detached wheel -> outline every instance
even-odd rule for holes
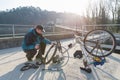
[[[105,57],[111,54],[114,50],[116,46],[116,41],[114,35],[109,31],[101,29],[95,29],[97,30],[93,30],[88,33],[87,34],[84,39],[84,46],[86,51],[90,54],[97,57]]]

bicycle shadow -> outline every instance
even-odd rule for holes
[[[48,75],[50,74],[50,76],[49,80],[66,80],[66,76],[63,70],[64,69],[59,68],[59,70],[48,70],[50,69],[56,67],[52,65],[54,64],[50,64],[48,67],[48,69],[44,70],[45,74],[49,74]],[[57,66],[58,66],[58,65],[57,64]]]
[[[98,69],[107,75],[113,80],[120,80],[116,78],[111,74],[107,72],[102,69],[97,67],[97,69]]]
[[[24,64],[19,64],[21,65],[16,66],[13,70],[1,76],[0,75],[0,80],[34,80],[32,79],[37,80],[44,80],[44,72],[43,74],[41,69],[44,68],[44,65],[41,66],[37,69],[32,69],[24,71],[20,71],[21,67],[23,67]],[[38,78],[38,76],[39,76],[39,77]]]
[[[45,69],[45,65],[39,65],[41,66],[37,69],[31,69],[24,71],[20,71],[21,67],[23,67],[24,64],[23,63],[19,65],[14,68],[14,69],[7,73],[1,76],[0,75],[0,80],[66,80],[65,73],[62,71],[64,70],[58,71],[44,70],[44,71],[41,69]],[[49,67],[50,69],[50,66]]]
[[[109,58],[112,59],[120,63],[120,59],[115,57],[111,55],[107,58]]]
[[[82,70],[80,70],[80,73],[83,74],[86,79],[87,80],[96,80],[93,74],[94,73],[88,73]],[[96,71],[95,73],[97,74]]]
[[[112,80],[120,80],[114,77],[114,76],[109,73],[98,67],[96,67],[97,69],[101,71],[105,74],[108,76],[106,77],[108,77]],[[81,70],[81,73],[85,74],[86,78],[86,80],[95,80],[94,75],[90,73],[86,73],[86,72]],[[96,75],[99,80],[101,80],[96,71],[95,73]]]

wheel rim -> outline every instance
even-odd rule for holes
[[[90,54],[94,56],[97,56],[102,57],[107,56],[111,54],[115,48],[116,45],[115,38],[112,33],[108,32],[110,31],[102,30],[94,30],[90,32],[86,35],[86,36],[84,40],[84,42],[85,50]]]
[[[47,46],[49,47],[48,50],[46,50],[45,54],[46,52],[45,56],[44,61],[43,60],[44,64],[46,64],[50,63],[50,62],[55,54],[57,50],[57,45],[53,45],[51,46]]]
[[[58,50],[56,51],[56,55],[54,56],[59,55],[60,62],[56,63],[53,64],[52,67],[59,68],[63,67],[68,63],[69,59],[69,54],[66,48],[62,46],[61,45],[61,50],[60,51]]]

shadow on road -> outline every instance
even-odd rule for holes
[[[82,70],[80,70],[80,73],[84,75],[86,79],[87,80],[95,80],[94,75],[92,73],[88,73]],[[93,72],[93,71],[92,70],[92,72]]]
[[[107,58],[109,58],[112,59],[120,63],[120,58],[117,58],[111,55]]]
[[[58,71],[44,70],[44,71],[41,69],[45,69],[45,65],[39,65],[41,66],[37,69],[31,69],[24,71],[20,71],[20,68],[23,67],[24,64],[19,64],[21,65],[16,66],[13,70],[1,76],[0,75],[0,80],[66,80],[65,73],[64,74],[63,70]]]
[[[111,78],[111,80],[120,80],[116,78],[111,74],[107,72],[102,69],[97,67],[97,69],[98,69],[107,75],[109,75],[107,76]]]

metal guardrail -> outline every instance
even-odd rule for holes
[[[0,38],[9,37],[13,37],[13,38],[17,36],[18,38],[18,36],[22,36],[26,34],[26,31],[27,33],[29,29],[34,27],[36,25],[27,25],[13,24],[0,24]],[[51,28],[53,28],[52,30],[51,32],[46,32],[45,35],[48,34],[48,35],[53,34],[51,35],[56,34],[67,33],[63,31],[64,32],[59,33],[55,32],[55,28],[54,30],[55,27],[58,27],[63,28],[69,30],[78,31],[82,33],[83,35],[87,33],[89,31],[87,30],[95,29],[97,27],[108,27],[113,26],[111,27],[115,26],[119,26],[120,28],[120,24],[101,24],[97,25],[83,25],[79,27],[75,26],[70,28],[70,27],[58,25],[54,25],[56,26]],[[87,29],[88,27],[92,29]],[[48,27],[45,29],[49,28],[51,27]]]
[[[15,38],[15,37],[21,37],[24,36],[30,30],[30,28],[34,28],[36,25],[19,25],[19,24],[0,24],[0,40],[2,38],[3,39],[3,38]],[[44,33],[44,35],[48,36],[47,35],[64,35],[64,34],[71,34],[69,32],[66,33],[65,31],[62,31],[62,32],[56,32],[55,29],[54,29],[55,27],[54,26],[48,26],[48,27],[46,27],[44,26],[45,29],[46,29],[47,32]],[[51,28],[51,30],[49,30]],[[47,30],[47,29],[49,29]],[[49,30],[49,31],[48,31]]]
[[[13,37],[14,38],[16,36],[20,36],[25,34],[29,29],[34,27],[34,25],[25,25],[11,24],[0,24],[0,38],[7,37]]]
[[[20,36],[21,37],[21,36],[24,36],[30,30],[30,28],[34,28],[36,25],[0,24],[0,38],[12,37],[11,38],[19,37]],[[49,27],[46,27],[44,25],[45,29],[48,29],[47,31],[49,32],[46,32],[44,33],[46,35],[48,34],[50,35],[50,34],[53,35],[53,34],[59,34],[60,33],[54,32],[54,29],[53,29],[54,27],[49,26]],[[49,29],[52,28],[51,31]],[[62,33],[64,33],[63,31]],[[49,30],[49,31],[48,30]]]

